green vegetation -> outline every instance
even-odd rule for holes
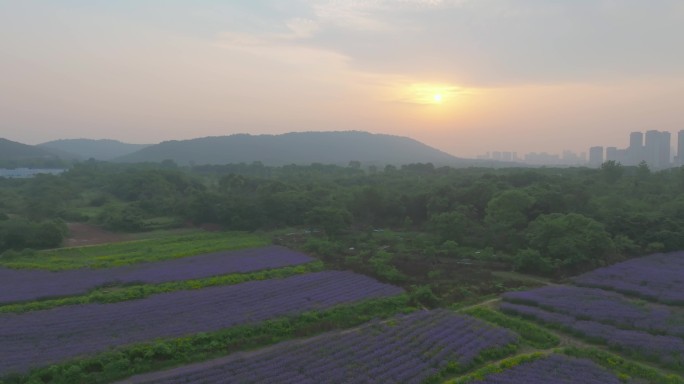
[[[632,378],[645,380],[653,384],[684,384],[684,379],[682,376],[673,374],[667,375],[656,369],[633,362],[608,352],[594,348],[581,348],[569,347],[563,349],[562,352],[570,356],[581,358],[587,358],[592,360],[598,364],[614,372],[621,380],[626,381]]]
[[[544,353],[534,352],[536,353],[525,354],[519,355],[505,359],[497,363],[493,364],[487,365],[467,375],[445,382],[445,384],[464,384],[483,379],[489,375],[502,372],[506,370],[522,364],[535,361],[548,355]]]
[[[514,270],[556,278],[571,275],[638,254],[684,249],[684,199],[680,193],[684,180],[684,167],[655,172],[643,168],[609,164],[599,169],[574,168],[562,169],[457,169],[426,164],[362,168],[357,161],[345,166],[322,165],[267,167],[260,163],[181,167],[170,161],[154,164],[114,164],[90,161],[75,164],[59,177],[46,175],[27,180],[0,180],[0,211],[13,220],[24,219],[39,222],[57,220],[84,221],[117,231],[143,231],[180,225],[209,223],[232,231],[267,231],[289,228],[310,231],[299,237],[282,239],[287,246],[310,248],[346,269],[356,264],[372,265],[374,276],[405,285],[425,285],[425,281],[412,281],[410,262],[417,261],[428,265],[437,276],[442,264],[468,266],[477,271]],[[457,292],[470,286],[449,287],[430,287],[440,299],[453,302],[469,295]],[[28,248],[45,248],[44,244],[29,244]],[[369,248],[373,243],[385,249]],[[392,232],[394,239],[381,235]]]
[[[462,374],[477,367],[492,361],[494,361],[513,354],[517,351],[519,346],[516,344],[509,344],[509,345],[499,348],[488,349],[479,354],[473,362],[473,363],[466,366],[459,365],[458,363],[454,362],[447,364],[447,367],[435,375],[426,380],[426,384],[438,383],[442,382],[447,378],[455,375]]]
[[[477,317],[481,319],[502,327],[507,328],[517,333],[525,343],[535,348],[546,349],[555,347],[559,345],[560,341],[557,337],[544,329],[534,324],[520,318],[509,316],[487,308],[479,307],[475,307],[463,311],[463,313]]]
[[[326,331],[350,328],[361,324],[375,318],[385,318],[400,312],[409,312],[413,310],[408,304],[408,298],[404,295],[394,297],[371,300],[360,303],[335,307],[329,310],[307,312],[294,316],[271,320],[253,325],[238,326],[211,333],[203,333],[181,338],[162,340],[120,348],[93,356],[53,365],[49,367],[37,369],[26,375],[12,375],[0,379],[2,384],[39,383],[69,384],[76,383],[106,383],[136,374],[153,371],[221,356],[237,351],[253,349],[296,337],[310,336]]]
[[[232,285],[250,281],[284,278],[295,275],[324,270],[323,263],[316,261],[306,264],[249,273],[239,273],[200,279],[179,281],[157,284],[145,284],[118,286],[110,286],[96,289],[85,295],[12,304],[0,305],[0,313],[17,313],[47,309],[62,306],[93,303],[110,303],[140,299],[156,294],[184,290],[192,290],[215,286]]]
[[[81,268],[104,268],[127,265],[143,262],[148,262],[166,260],[212,252],[233,250],[263,246],[269,244],[269,238],[255,234],[240,232],[196,232],[182,235],[170,234],[141,240],[83,247],[63,248],[37,252],[5,253],[0,258],[0,265],[12,268],[33,268],[53,270],[61,270]]]
[[[589,336],[580,331],[573,329],[568,326],[556,323],[548,322],[530,316],[520,315],[524,318],[528,318],[532,321],[538,322],[551,329],[557,330],[567,335],[591,344],[603,346],[608,349],[639,361],[650,362],[657,364],[660,366],[684,373],[684,367],[674,359],[670,360],[659,355],[651,353],[648,349],[644,349],[640,350],[623,348],[602,338]]]
[[[568,347],[553,351],[556,353],[562,353],[572,357],[589,359],[612,372],[623,382],[627,382],[634,379],[639,380],[653,384],[680,384],[684,383],[684,378],[678,375],[670,374],[665,374],[656,369],[639,364],[605,351],[593,348],[584,348]],[[497,363],[488,365],[469,374],[446,382],[445,384],[465,384],[480,380],[491,374],[499,373],[519,365],[537,360],[548,355],[547,353],[534,352],[529,354],[523,354],[505,359]]]
[[[282,277],[326,268],[352,270],[405,288],[408,293],[399,298],[379,300],[173,340],[162,340],[121,349],[35,371],[25,377],[6,378],[6,383],[106,382],[133,374],[206,359],[332,329],[350,328],[374,317],[384,317],[416,307],[458,307],[512,290],[530,287],[641,254],[684,249],[684,196],[684,167],[657,172],[608,162],[602,169],[469,169],[437,168],[430,164],[362,168],[357,162],[345,167],[324,165],[267,167],[260,163],[181,167],[173,163],[124,165],[88,161],[77,164],[60,176],[41,176],[28,180],[0,180],[0,267],[57,269],[102,268],[177,258],[209,252],[255,247],[274,242],[319,256],[322,261],[301,266],[165,284],[104,287],[80,296],[1,306],[0,313],[31,311],[73,304],[114,302],[140,298],[158,293]],[[158,228],[205,224],[235,232],[202,232],[167,234],[124,243],[40,251],[58,245],[65,236],[64,221],[82,221],[116,231],[143,232]],[[478,361],[478,366],[518,351],[547,350],[564,344],[554,334],[532,322],[483,307],[467,307],[463,312],[519,333],[522,345],[486,353]],[[682,380],[599,349],[565,349],[565,354],[590,358],[624,378],[635,378],[657,383],[679,384]],[[494,372],[541,356],[536,353],[517,356],[477,371],[474,375]],[[451,365],[433,378],[433,382],[476,368]],[[521,273],[529,273],[546,277],[540,280]]]
[[[56,220],[48,220],[36,222],[20,218],[11,219],[4,214],[0,214],[0,253],[4,250],[13,250],[15,255],[19,250],[58,247],[62,242],[62,240],[67,231],[67,227],[63,222]],[[10,257],[9,254],[4,254],[0,259],[0,263]]]

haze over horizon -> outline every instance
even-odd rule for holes
[[[101,2],[72,0],[56,2],[0,0],[0,137],[31,144],[64,138],[110,138],[132,143],[147,143],[240,133],[275,134],[296,131],[358,130],[407,136],[457,156],[472,157],[491,150],[526,152],[537,151],[560,152],[565,149],[581,152],[594,145],[626,147],[629,132],[653,129],[676,132],[684,127],[684,2],[674,0],[636,1],[443,0],[291,1],[133,1]]]

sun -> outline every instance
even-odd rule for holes
[[[443,102],[442,101],[442,95],[440,94],[436,94],[433,96],[434,102],[439,103]]]

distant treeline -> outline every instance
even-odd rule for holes
[[[578,273],[630,255],[684,249],[684,167],[652,173],[645,164],[638,167],[625,167],[609,161],[599,169],[576,168],[498,169],[436,167],[431,164],[361,168],[359,163],[351,162],[348,167],[323,165],[268,167],[259,163],[179,168],[173,163],[125,165],[88,161],[76,164],[61,176],[41,175],[31,180],[0,180],[0,212],[10,215],[5,222],[23,219],[44,224],[45,220],[90,221],[115,230],[137,231],[158,225],[171,225],[211,223],[235,230],[269,230],[287,227],[298,227],[320,233],[324,240],[334,242],[352,232],[396,230],[422,234],[421,253],[427,257],[435,255],[466,259],[476,255],[509,265],[518,270],[548,275]],[[18,248],[5,240],[0,240],[3,248]]]

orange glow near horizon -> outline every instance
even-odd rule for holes
[[[459,92],[459,88],[449,85],[443,84],[421,83],[416,83],[408,86],[405,91],[409,102],[425,105],[446,103],[455,101],[456,97]]]

